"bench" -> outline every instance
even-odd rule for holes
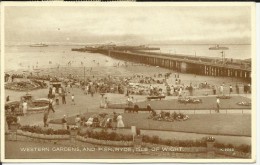
[[[149,101],[154,99],[157,100],[159,99],[160,100],[165,98],[167,96],[149,96],[148,95],[147,100],[149,100]]]
[[[131,113],[138,113],[140,111],[145,111],[149,112],[149,113],[153,111],[152,109],[142,108],[136,108],[126,107],[124,110],[125,114],[126,112]]]

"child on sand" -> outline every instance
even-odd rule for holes
[[[72,104],[75,105],[74,95],[73,93],[71,97],[72,101]]]

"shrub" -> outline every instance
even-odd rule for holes
[[[243,144],[237,147],[235,147],[236,150],[240,152],[249,153],[251,152],[251,145],[247,145]]]
[[[231,144],[227,144],[226,148],[233,148],[235,147]]]
[[[226,148],[226,145],[222,143],[215,142],[214,147],[219,148]]]
[[[106,140],[108,136],[108,132],[103,130],[99,133],[99,139],[104,140]]]
[[[78,134],[80,136],[85,136],[86,134],[86,132],[79,131]]]
[[[118,141],[123,140],[123,136],[120,134],[116,134],[115,139],[113,140]]]
[[[173,140],[167,139],[165,141],[164,139],[164,144],[168,146],[172,145],[171,144],[171,141]]]
[[[49,135],[53,135],[54,134],[54,130],[52,128],[48,128],[50,129],[47,129],[46,134]],[[45,133],[44,132],[44,134],[45,134]]]
[[[69,130],[61,129],[57,130],[56,131],[55,129],[54,134],[61,135],[69,135],[70,134]]]
[[[194,142],[196,147],[206,147],[207,146],[206,141],[202,140],[197,140]]]
[[[192,140],[180,140],[179,143],[179,147],[190,147],[195,146]]]
[[[125,141],[132,141],[133,140],[133,136],[131,135],[122,135],[122,140]]]
[[[150,136],[146,135],[145,136],[144,134],[142,138],[143,142],[148,142],[146,143],[151,142],[151,140]]]
[[[112,140],[111,141],[115,140],[117,134],[115,132],[111,132],[108,137],[108,140]]]
[[[99,139],[99,133],[95,131],[93,132],[92,133],[92,138],[97,139]]]
[[[8,116],[6,117],[6,121],[9,129],[10,125],[10,124],[15,123],[17,123],[17,117],[15,116]]]
[[[22,126],[19,128],[23,131],[24,131],[28,132],[30,128],[30,126],[28,125],[24,125],[26,126]]]
[[[212,138],[205,137],[199,140],[194,141],[192,140],[180,140],[172,139],[174,140],[168,139],[164,140],[159,138],[159,136],[153,136],[143,135],[142,140],[147,143],[160,144],[169,146],[180,147],[206,147],[208,141],[212,141]],[[132,141],[132,135],[127,135],[119,134],[115,132],[111,132],[109,133],[105,130],[99,131],[101,132],[90,130],[86,130],[88,131],[80,131],[79,130],[78,135],[96,139],[115,141]],[[32,126],[26,125],[19,128],[23,131],[50,135],[54,134],[55,135],[69,135],[71,131],[63,129],[55,130],[54,130],[50,128],[44,131],[41,127],[37,126]],[[217,142],[215,142],[213,147],[220,148],[235,148],[235,150],[240,152],[249,153],[251,152],[251,147],[252,146],[243,144],[244,145],[236,146],[235,147],[231,144],[225,144]],[[214,141],[216,140],[213,137]]]
[[[41,127],[37,126],[33,126],[31,130],[30,131],[30,132],[39,134],[43,134],[44,131],[43,131]]]
[[[175,140],[171,140],[171,142],[170,146],[178,147],[179,145],[179,141],[174,139]]]
[[[151,138],[151,142],[155,144],[158,144],[160,139],[158,136],[154,136]]]

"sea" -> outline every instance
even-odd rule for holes
[[[72,48],[80,48],[84,46],[66,45],[62,45],[43,47],[31,47],[27,45],[7,45],[5,48],[5,53],[4,57],[5,65],[5,71],[30,70],[40,68],[52,68],[60,66],[66,66],[70,63],[72,67],[74,66],[76,67],[82,65],[89,67],[93,67],[98,65],[103,66],[112,66],[116,65],[122,61],[100,54],[96,54],[92,53],[71,51]],[[190,55],[198,57],[200,56],[221,58],[222,56],[221,50],[210,50],[208,48],[216,45],[186,45],[149,45],[149,47],[157,47],[161,48],[152,52],[165,53],[172,55],[176,54],[181,55]],[[241,59],[251,59],[251,45],[222,45],[229,48],[228,50],[224,50],[225,56],[226,58]]]

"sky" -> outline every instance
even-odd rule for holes
[[[112,6],[107,7],[101,6],[79,6],[75,7],[67,6],[48,6],[36,7],[29,6],[25,7],[17,6],[7,6],[5,9],[5,40],[8,44],[17,43],[21,44],[26,43],[37,43],[41,42],[50,43],[107,43],[111,42],[121,44],[184,44],[213,44],[250,44],[251,38],[251,12],[250,7],[244,6],[203,6],[191,7],[187,6]]]

